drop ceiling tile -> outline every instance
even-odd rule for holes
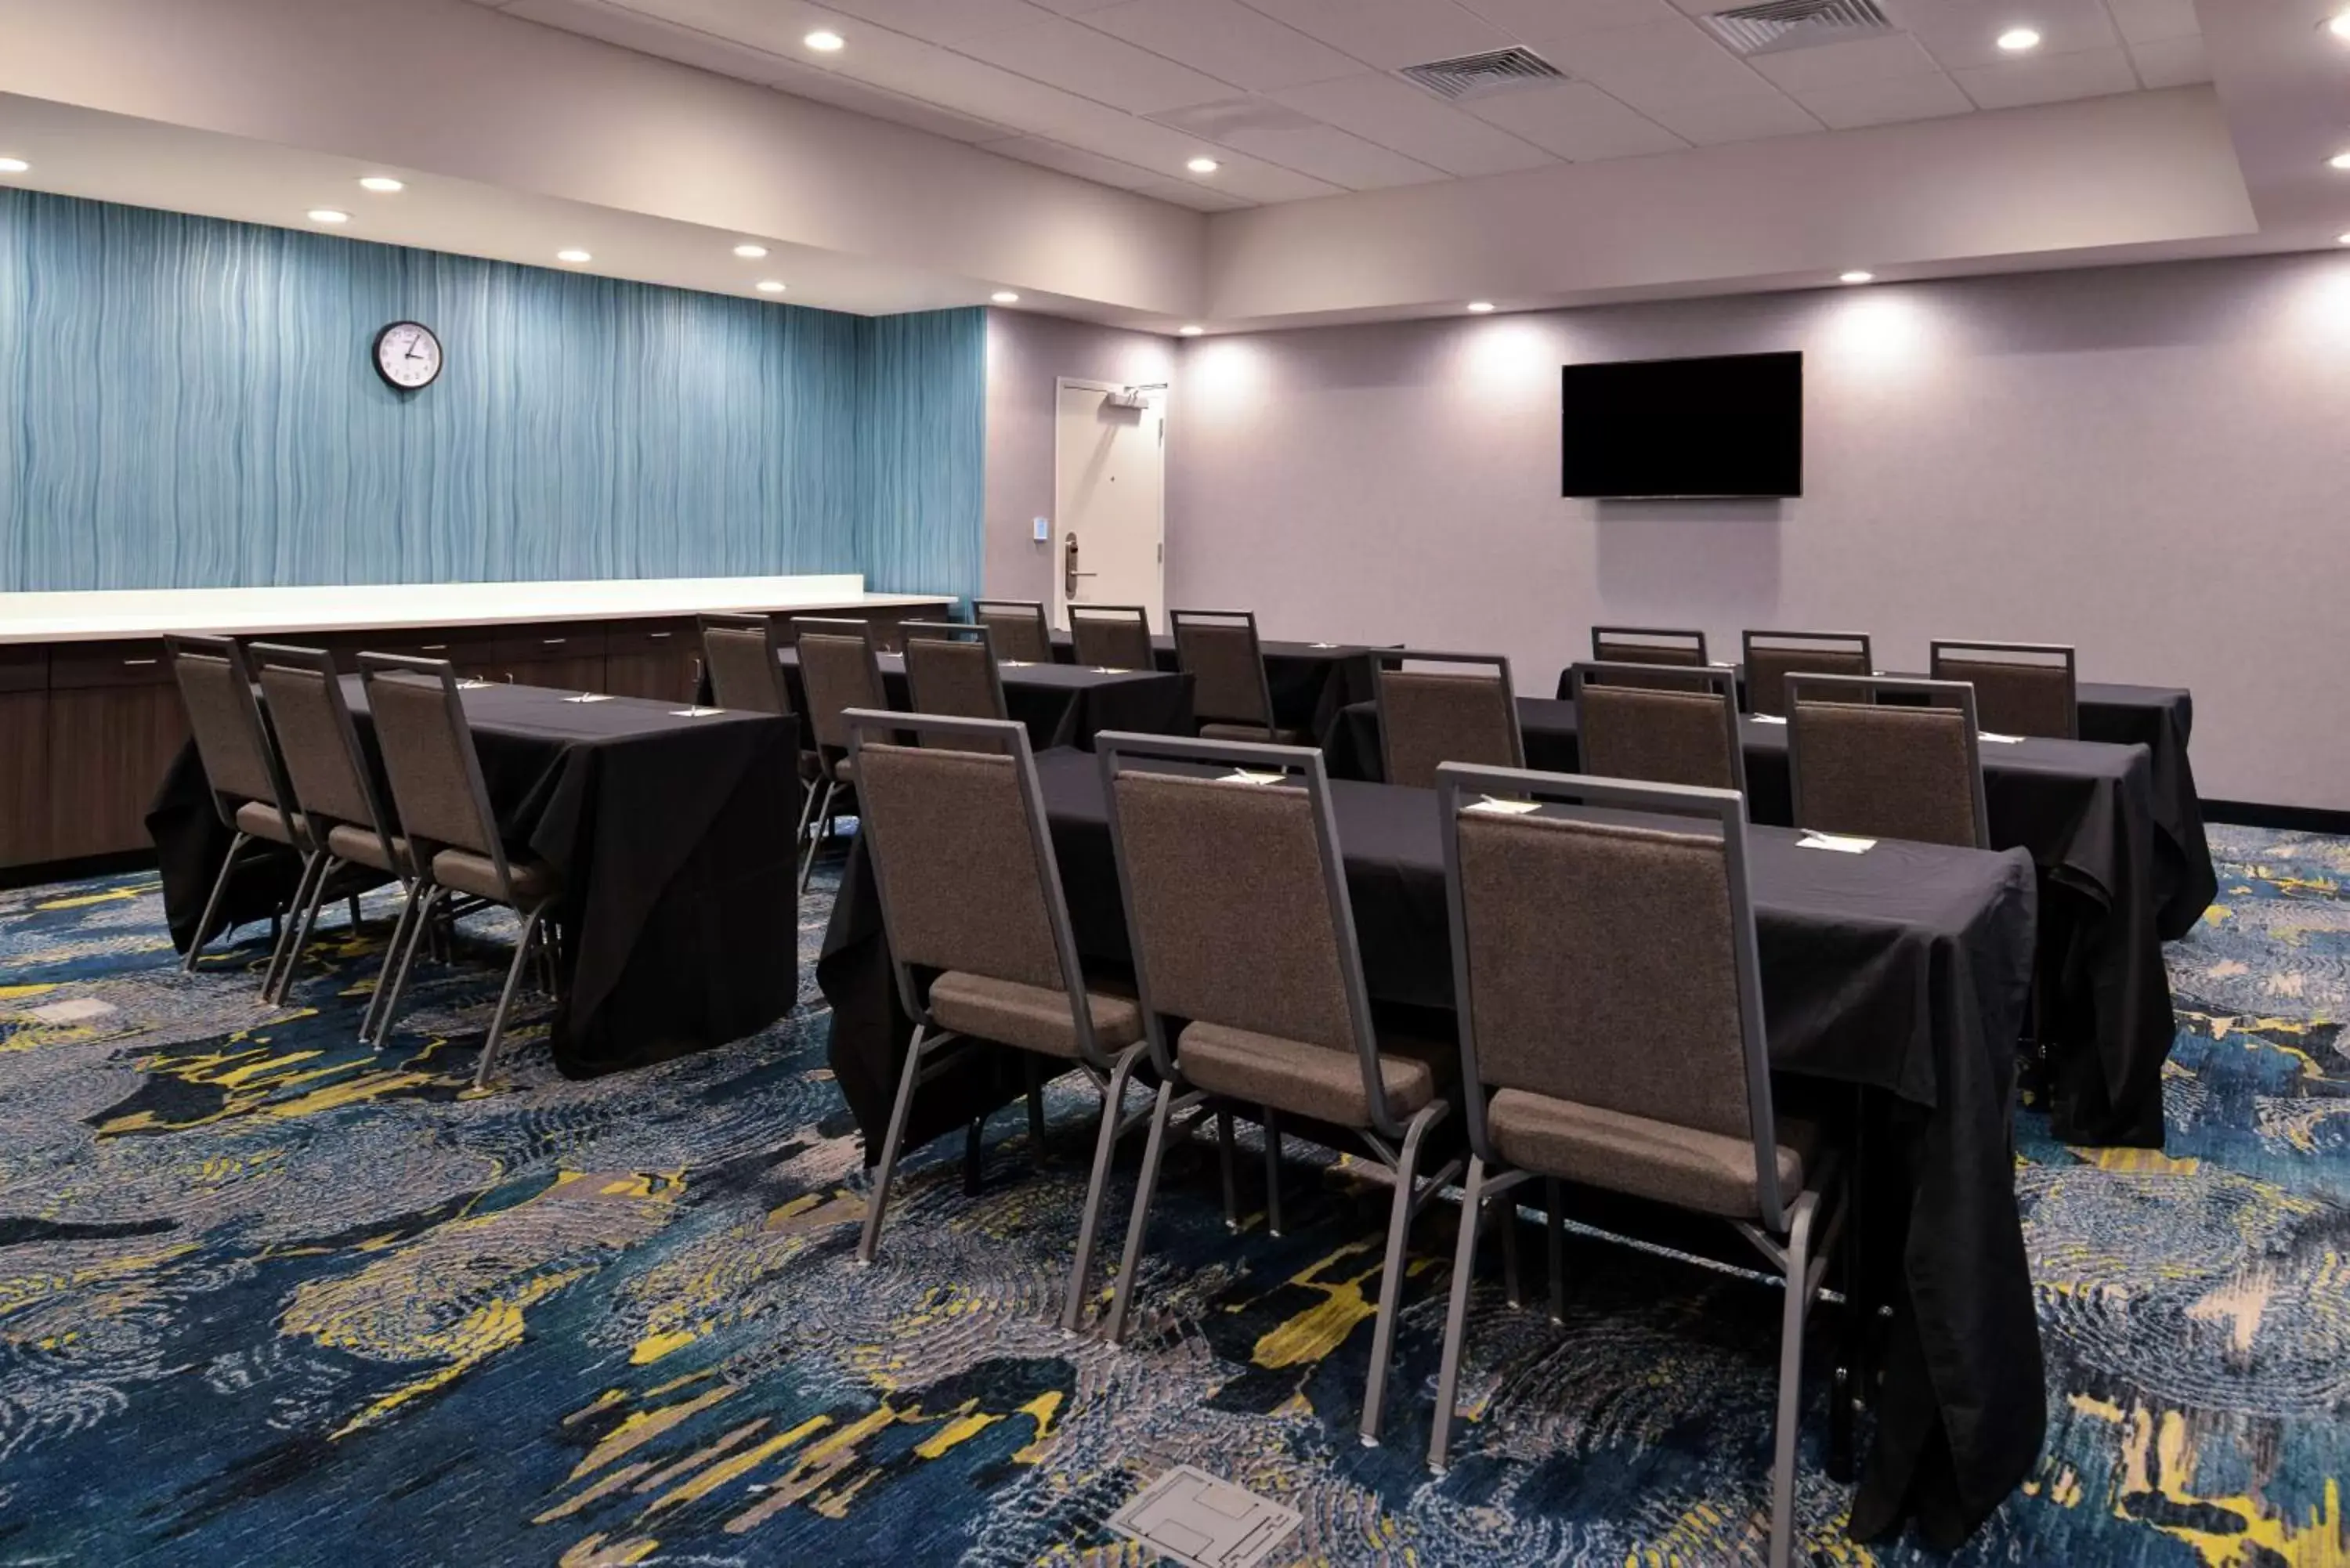
[[[849,36],[857,30],[840,13],[796,0],[775,0],[772,5],[757,0],[615,0],[600,8],[630,12],[689,27],[717,37],[786,57],[809,57],[802,40],[808,32],[819,27],[833,27]]]
[[[1470,112],[1566,160],[1583,161],[1664,151],[1686,147],[1682,139],[1586,83],[1571,82],[1502,94],[1469,104]]]
[[[1795,99],[1831,129],[1841,130],[1962,114],[1973,111],[1973,103],[1950,76],[1939,73],[1851,83],[1795,92]]]
[[[955,140],[973,142],[993,140],[1005,135],[1006,126],[954,112],[938,106],[815,67],[778,61],[766,84],[784,92]]]
[[[1653,110],[1650,116],[1674,133],[1697,145],[1716,145],[1814,132],[1823,130],[1822,123],[1794,99],[1773,90],[1762,95],[1715,99]]]
[[[1038,25],[983,35],[962,42],[958,51],[1057,88],[1139,115],[1232,96],[1232,86],[1069,19],[1056,19]]]
[[[1107,8],[1121,0],[1036,0],[1036,3],[1056,13],[1066,16],[1078,16]]]
[[[1045,133],[1051,139],[1159,173],[1170,181],[1222,192],[1246,202],[1282,201],[1337,193],[1341,187],[1150,120],[1077,99],[1080,109],[1070,110],[1064,105],[1060,127]],[[1184,171],[1187,160],[1204,153],[1216,159],[1222,167],[1212,175],[1194,176]]]
[[[1157,172],[1044,138],[1003,139],[981,144],[983,151],[1038,165],[1100,183],[1131,191],[1167,183]]]
[[[1547,44],[1598,31],[1673,19],[1676,11],[1667,0],[1461,0],[1471,11],[1538,50]]]
[[[1550,154],[1394,77],[1374,73],[1281,90],[1269,96],[1295,109],[1457,176],[1472,177],[1519,171],[1555,161]]]
[[[827,72],[1009,129],[1091,146],[1088,135],[1105,120],[1127,124],[1145,123],[1097,103],[940,47],[879,29],[860,38],[858,47],[835,55]]]
[[[1360,72],[1360,62],[1233,0],[1130,0],[1085,16],[1084,24],[1227,82],[1255,91],[1329,79]]]
[[[1376,68],[1389,69],[1510,47],[1511,36],[1450,0],[1247,0],[1252,7]]]
[[[1237,210],[1257,204],[1193,182],[1162,180],[1135,187],[1138,193],[1204,212]]]
[[[1574,77],[1595,85],[1641,111],[1713,99],[1755,97],[1771,90],[1770,84],[1691,22],[1678,18],[1587,35],[1551,54],[1553,61]]]
[[[2068,53],[2114,48],[2120,42],[2104,0],[2007,0],[1996,5],[1981,0],[1879,0],[1888,16],[1916,36],[1940,66],[1952,69],[2049,57]],[[2026,26],[2042,34],[2042,43],[2026,57],[2002,52],[1995,41],[2004,31]]]
[[[698,68],[755,82],[767,81],[778,58],[767,51],[600,0],[501,0],[498,8],[512,16]]]
[[[2114,20],[2124,39],[2133,44],[2200,36],[2200,26],[2192,0],[2106,0]]]
[[[1994,65],[1960,69],[1950,73],[1980,108],[1997,109],[2067,100],[2136,90],[2139,84],[2127,55],[2118,47],[2106,49],[2013,59]]]
[[[1053,13],[1025,0],[835,0],[835,8],[855,16],[927,41],[950,44],[978,35],[1051,20]]]
[[[1429,182],[1445,178],[1443,171],[1328,125],[1315,124],[1294,129],[1251,129],[1233,131],[1225,138],[1225,145],[1350,190],[1365,190]]]
[[[1747,64],[1785,91],[1798,91],[1932,73],[1939,68],[1913,37],[1894,35],[1817,47],[1750,56]]]
[[[2141,82],[2148,88],[2170,88],[2210,81],[2212,78],[2203,38],[2199,36],[2162,38],[2132,44],[2128,48]]]

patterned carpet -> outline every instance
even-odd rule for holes
[[[956,1139],[912,1164],[873,1270],[852,1262],[862,1191],[858,1147],[824,1066],[825,1016],[811,975],[829,896],[811,898],[802,929],[806,1002],[785,1026],[726,1050],[591,1084],[561,1081],[526,1029],[498,1092],[466,1088],[494,987],[490,964],[429,969],[392,1049],[376,1058],[351,1043],[392,905],[371,901],[363,938],[321,944],[286,1012],[255,1002],[263,931],[183,977],[165,942],[151,877],[0,894],[0,1563],[1136,1563],[1106,1519],[1164,1466],[1188,1461],[1294,1504],[1306,1519],[1282,1562],[1392,1564],[1711,1564],[1761,1560],[1775,1296],[1743,1279],[1583,1241],[1565,1330],[1479,1283],[1459,1463],[1439,1482],[1421,1467],[1452,1224],[1440,1215],[1418,1231],[1386,1447],[1354,1438],[1385,1196],[1335,1168],[1295,1178],[1289,1238],[1224,1234],[1211,1162],[1172,1162],[1134,1339],[1120,1352],[1054,1328],[1089,1147],[1089,1098],[1055,1096],[1050,1170],[1033,1176],[1018,1109],[997,1117],[983,1196],[963,1197]],[[2202,929],[2170,951],[2183,1027],[2168,1083],[2171,1151],[2090,1157],[2052,1143],[2028,1113],[2020,1170],[2052,1381],[2050,1440],[2039,1472],[1955,1562],[2313,1568],[2350,1563],[2340,1484],[2350,1459],[2350,1070],[2336,1033],[2350,996],[2350,841],[2215,828],[2224,890]],[[1825,1390],[1813,1383],[1797,1541],[1817,1563],[1929,1562],[1909,1547],[1860,1549],[1839,1533],[1847,1494],[1821,1472]]]

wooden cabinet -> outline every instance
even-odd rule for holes
[[[46,690],[0,690],[0,867],[34,864],[56,857],[50,850],[47,713],[48,695]]]
[[[183,711],[159,642],[63,644],[52,653],[47,707],[47,858],[68,859],[148,848],[145,817],[161,779],[189,736]]]
[[[588,621],[525,625],[503,629],[497,642],[493,679],[576,691],[602,691],[605,688],[605,632],[602,623]]]
[[[683,702],[691,700],[693,680],[698,671],[698,623],[691,620],[611,621],[605,628],[605,691],[614,695]]]

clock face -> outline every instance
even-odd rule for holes
[[[428,327],[414,322],[399,322],[387,327],[378,335],[374,348],[375,365],[380,374],[392,387],[405,390],[420,389],[435,380],[442,369],[442,349],[440,341]]]

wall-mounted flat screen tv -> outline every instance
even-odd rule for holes
[[[1799,351],[1705,358],[1567,365],[1563,369],[1563,494],[1573,498],[1744,498],[1799,496],[1803,491],[1803,357]]]

